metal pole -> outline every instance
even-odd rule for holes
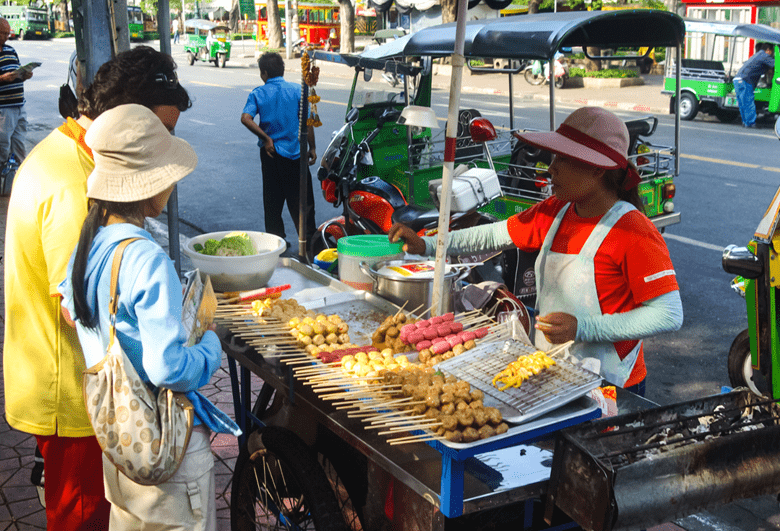
[[[292,47],[291,43],[293,38],[292,31],[292,17],[290,11],[290,0],[285,0],[285,47],[286,59],[292,59]]]
[[[676,47],[675,70],[676,81],[675,96],[675,176],[678,176],[680,171],[681,143],[681,122],[679,108],[680,110],[680,102],[681,90],[680,92],[681,75],[682,47],[680,44]]]
[[[171,24],[169,0],[158,0],[157,3],[158,31],[160,38],[160,52],[170,55],[172,51],[170,30]],[[164,31],[160,29],[164,27]]]
[[[467,16],[467,0],[458,0],[455,44],[452,59],[452,69],[448,115],[446,130],[444,162],[442,173],[442,192],[439,210],[439,221],[433,287],[431,315],[441,315],[445,313],[443,291],[449,233],[452,182],[453,178],[459,106],[463,68],[465,61],[464,53],[465,31],[465,24]]]
[[[112,47],[106,44],[111,43],[111,34],[108,4],[104,2],[94,2],[87,0],[73,0],[72,10],[77,47],[80,60],[85,61],[85,73],[84,86],[90,85],[97,71],[101,65],[112,58]]]
[[[308,149],[307,123],[308,113],[308,86],[305,81],[304,74],[302,72],[301,85],[302,94],[299,112],[300,171],[299,176],[300,183],[299,198],[299,217],[298,232],[299,244],[298,255],[303,263],[308,263],[307,252],[307,237],[306,233],[308,204]]]
[[[555,116],[555,93],[554,70],[554,53],[552,59],[548,63],[548,76],[550,95],[550,130],[553,131],[556,129]]]

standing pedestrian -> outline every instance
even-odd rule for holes
[[[301,101],[301,87],[283,79],[285,64],[280,54],[268,52],[260,57],[258,64],[264,85],[257,87],[250,93],[241,116],[241,123],[259,138],[260,154],[263,178],[263,194],[265,231],[286,238],[282,214],[285,202],[297,230],[299,230],[300,166],[299,119],[299,108]],[[307,241],[311,241],[316,229],[314,214],[314,198],[310,172],[307,168],[307,192],[306,233]],[[308,165],[314,164],[317,159],[313,126],[308,126]],[[259,123],[253,121],[257,115]]]
[[[52,531],[101,531],[107,529],[110,506],[104,496],[101,452],[83,402],[82,374],[86,367],[75,331],[65,323],[60,312],[58,284],[66,277],[68,260],[77,243],[81,227],[87,213],[86,182],[94,164],[91,150],[84,142],[84,137],[93,120],[109,109],[125,103],[139,103],[152,109],[171,130],[175,125],[181,112],[192,106],[187,91],[178,83],[172,58],[147,46],[140,46],[117,56],[100,67],[91,85],[84,90],[78,90],[80,118],[70,118],[38,144],[18,170],[8,208],[5,242],[5,303],[6,311],[3,362],[6,419],[12,428],[35,435],[44,460],[46,513],[48,529]]]
[[[682,305],[674,269],[664,239],[642,210],[643,205],[638,193],[639,175],[633,163],[628,161],[629,133],[621,119],[609,111],[594,107],[583,107],[573,112],[555,132],[528,132],[520,135],[522,141],[555,154],[549,170],[554,195],[505,221],[451,232],[448,251],[449,255],[517,248],[529,252],[540,251],[535,267],[538,294],[534,344],[541,350],[573,340],[572,353],[581,358],[594,358],[600,362],[601,373],[609,381],[644,397],[646,370],[642,339],[659,333],[679,330],[683,321]],[[436,237],[420,238],[414,231],[402,224],[396,224],[389,231],[389,241],[405,240],[404,250],[414,254],[435,254]]]
[[[197,164],[197,156],[189,143],[170,134],[169,130],[151,110],[142,105],[121,105],[100,115],[85,134],[85,142],[94,152],[95,167],[87,182],[88,211],[66,278],[59,286],[65,318],[73,317],[87,366],[92,368],[103,360],[111,337],[115,337],[141,380],[153,389],[163,387],[186,394],[194,408],[194,426],[180,466],[167,481],[154,485],[140,485],[123,474],[107,456],[103,455],[103,473],[107,497],[111,503],[110,530],[216,531],[216,506],[214,462],[209,440],[212,432],[240,435],[239,427],[197,390],[208,383],[221,364],[222,347],[213,327],[206,331],[198,343],[188,347],[188,334],[182,323],[182,286],[172,260],[143,227],[145,218],[158,217],[167,203],[176,182],[192,172]],[[112,287],[112,263],[119,244],[129,239],[135,239],[125,248],[115,287]],[[111,300],[117,307],[114,319],[108,314]],[[143,430],[137,430],[143,440]]]
[[[173,31],[173,43],[178,45],[180,36],[179,33],[179,21],[178,16],[173,19],[172,25]]]
[[[733,80],[734,87],[736,94],[743,127],[754,128],[757,117],[754,93],[760,78],[763,74],[768,73],[767,78],[770,88],[772,87],[775,61],[773,44],[756,44],[756,53],[747,60],[739,70]]]
[[[6,44],[11,32],[10,25],[6,19],[0,18],[0,80],[0,163],[4,168],[9,161],[11,153],[15,156],[16,164],[20,164],[27,154],[25,145],[27,129],[26,113],[24,109],[24,92],[23,83],[32,77],[32,72],[24,72],[20,74],[16,72],[21,66],[17,53],[12,47]]]

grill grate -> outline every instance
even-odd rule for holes
[[[518,388],[513,387],[501,392],[491,384],[495,375],[520,356],[531,354],[536,351],[534,347],[521,342],[511,340],[504,343],[495,342],[483,344],[472,350],[439,364],[441,370],[468,382],[487,396],[504,406],[501,410],[506,421],[517,423],[523,422],[559,407],[582,396],[601,384],[601,377],[576,365],[560,360],[553,366],[528,379]]]

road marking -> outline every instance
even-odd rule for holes
[[[211,126],[215,126],[216,124],[199,120],[194,119],[190,119],[191,122],[197,123],[203,125]]]
[[[710,250],[721,252],[723,251],[724,247],[706,243],[686,237],[668,233],[664,232],[663,237],[677,241],[681,243],[684,243]]]
[[[755,164],[745,163],[740,162],[736,161],[731,161],[723,159],[719,159],[694,155],[681,154],[681,158],[684,158],[701,161],[710,162],[747,168],[756,169],[760,168],[760,166]]]
[[[222,88],[226,88],[231,89],[236,87],[227,85],[210,83],[199,81],[192,80],[188,80],[187,82],[188,84],[192,84],[208,86]]]

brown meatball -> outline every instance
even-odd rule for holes
[[[494,428],[489,425],[486,424],[479,428],[478,432],[481,439],[486,439],[495,435],[496,435],[496,432]]]
[[[427,419],[438,419],[441,415],[441,413],[437,408],[433,407],[429,407],[423,416]]]
[[[446,432],[446,431],[443,427],[439,426],[434,432],[436,435],[440,436],[444,436]]]
[[[500,411],[496,408],[492,407],[485,408],[488,415],[489,421],[492,424],[496,425],[501,423],[503,419],[502,420],[502,415]]]
[[[457,418],[452,415],[441,415],[440,419],[442,423],[442,427],[447,430],[453,430],[457,428],[458,424]]]
[[[471,411],[458,411],[455,415],[458,421],[459,426],[464,427],[468,427],[472,425],[474,421],[474,417]]]
[[[454,403],[455,399],[452,393],[446,392],[443,391],[441,395],[440,396],[440,400],[442,404],[447,404]]]
[[[480,428],[488,423],[488,416],[484,409],[485,408],[480,408],[473,411],[474,419],[474,423]]]
[[[469,403],[469,407],[472,409],[480,409],[484,408],[484,406],[482,400],[473,400]]]
[[[455,376],[451,375],[447,375],[445,378],[445,383],[453,384],[457,382],[457,378]]]
[[[476,344],[474,340],[468,340],[462,345],[467,349],[465,350],[470,350],[476,347]]]
[[[468,390],[463,387],[458,387],[454,395],[456,399],[459,399],[468,402],[471,400],[471,396]]]
[[[417,415],[419,415],[423,414],[427,410],[427,406],[424,404],[416,404],[412,409],[413,413]]]
[[[462,435],[464,443],[468,443],[473,442],[479,439],[479,434],[476,429],[472,427],[467,427],[469,428],[464,429]]]
[[[456,401],[456,410],[459,411],[465,411],[469,409],[468,404],[467,402],[461,400],[457,400],[459,401]]]
[[[452,415],[456,410],[455,404],[452,402],[448,402],[450,403],[442,404],[441,406],[441,410],[442,414],[448,415]]]
[[[454,443],[458,443],[462,442],[462,434],[461,432],[457,430],[452,430],[454,431],[447,431],[444,436],[447,440]]]
[[[461,380],[460,380],[454,385],[459,388],[464,389],[467,391],[465,392],[470,392],[470,385],[467,381]]]
[[[426,363],[431,359],[432,355],[431,351],[428,349],[424,349],[419,352],[418,357],[418,361],[421,363]]]
[[[415,388],[415,386],[411,384],[408,383],[403,385],[401,390],[403,395],[407,397],[413,396]]]
[[[508,431],[508,426],[506,423],[502,422],[495,428],[496,434],[502,434]]]
[[[484,396],[484,394],[481,390],[477,389],[472,389],[470,393],[472,401],[473,400],[483,400]]]
[[[430,392],[425,396],[426,405],[432,408],[436,408],[440,407],[441,403],[439,394],[434,392]]]
[[[446,393],[451,393],[452,395],[456,391],[456,387],[454,383],[455,382],[446,382],[442,387],[442,391]]]
[[[398,337],[400,332],[399,332],[398,328],[394,326],[390,326],[386,331],[386,333],[387,337],[394,338]]]
[[[415,386],[413,396],[415,401],[425,400],[428,393],[428,386],[418,385]]]

